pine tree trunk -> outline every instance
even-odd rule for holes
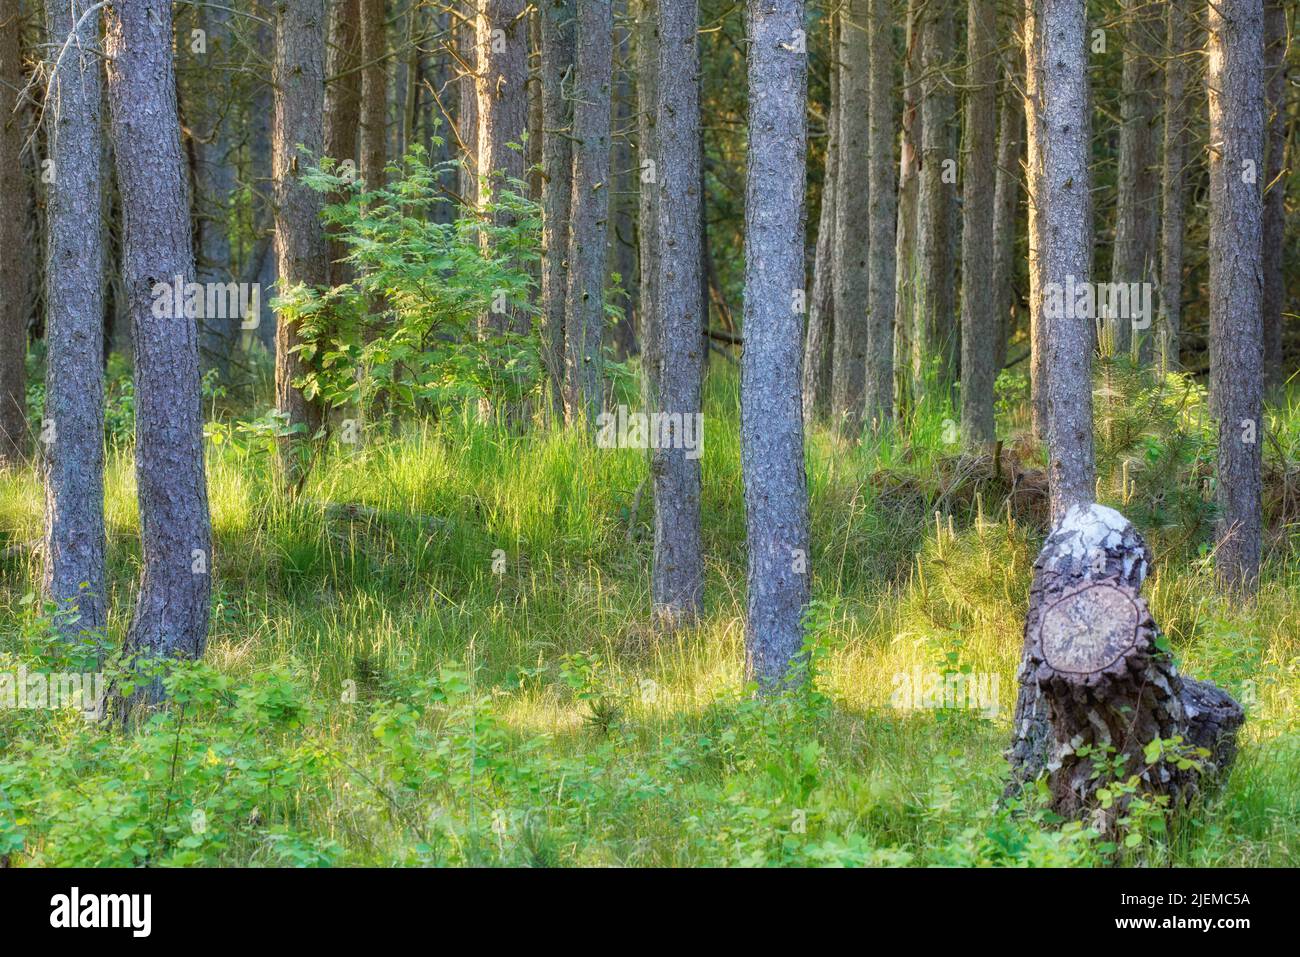
[[[1090,225],[1090,112],[1088,91],[1085,0],[1037,0],[1040,14],[1042,105],[1038,134],[1042,160],[1040,204],[1043,309],[1048,321],[1045,365],[1047,409],[1048,474],[1053,518],[1058,521],[1070,506],[1090,502],[1094,493],[1091,362],[1092,348],[1092,319],[1076,310],[1063,310],[1061,315],[1049,313],[1047,303],[1066,290],[1090,282],[1091,244]]]
[[[1149,0],[1125,0],[1125,36],[1122,77],[1121,122],[1117,176],[1118,192],[1115,244],[1111,280],[1116,283],[1150,282],[1154,277],[1157,218],[1157,165],[1159,104],[1158,100],[1160,39],[1156,5]],[[1128,352],[1135,331],[1144,336],[1143,355],[1150,356],[1150,334],[1134,326],[1135,317],[1112,317],[1110,322],[1116,354]]]
[[[45,110],[49,154],[56,175],[47,196],[46,299],[46,405],[39,437],[44,451],[45,507],[44,595],[62,607],[77,604],[80,618],[75,630],[102,631],[107,619],[105,587],[104,463],[102,333],[102,155],[100,59],[97,53],[100,13],[89,14],[59,67]],[[46,14],[51,47],[47,53],[47,70],[52,71],[57,53],[93,0],[50,4]]]
[[[839,52],[839,112],[837,123],[842,161],[838,170],[840,188],[836,190],[835,264],[833,270],[835,324],[832,366],[832,418],[843,434],[856,438],[861,431],[864,408],[868,338],[867,308],[869,293],[868,253],[870,220],[868,121],[870,67],[868,59],[869,0],[846,0],[841,13]]]
[[[607,260],[607,287],[613,291],[612,304],[621,311],[622,318],[613,328],[614,347],[619,361],[625,361],[639,351],[635,319],[638,302],[636,283],[637,251],[635,241],[635,228],[637,201],[635,162],[633,156],[634,137],[631,130],[635,111],[630,41],[632,31],[623,25],[628,22],[628,0],[618,0],[615,9],[616,32],[612,132],[612,170],[611,222]]]
[[[995,441],[994,401],[995,355],[999,317],[993,293],[994,248],[989,241],[994,232],[994,209],[996,182],[996,152],[997,45],[995,8],[984,0],[969,0],[967,26],[967,58],[963,180],[962,289],[961,435],[965,444],[971,447],[987,447]]]
[[[869,46],[869,103],[870,125],[868,133],[869,167],[869,249],[868,333],[864,417],[874,433],[886,430],[893,421],[895,290],[895,232],[897,216],[894,159],[894,97],[893,0],[871,0]]]
[[[659,281],[657,200],[658,156],[657,139],[659,34],[657,0],[638,0],[636,26],[638,137],[638,156],[641,168],[638,219],[639,283],[641,302],[642,327],[639,331],[642,344],[642,365],[645,408],[654,408],[657,403],[659,372],[658,332],[653,328],[660,296]]]
[[[25,364],[28,319],[31,252],[26,249],[29,206],[29,189],[21,158],[24,135],[24,110],[15,111],[19,91],[23,88],[20,18],[21,14],[19,0],[0,0],[0,468],[19,465],[27,449],[26,385]]]
[[[388,32],[385,0],[360,0],[361,72],[359,147],[360,158],[359,173],[369,190],[383,186],[388,155],[388,64],[385,58],[388,51]]]
[[[1040,0],[1025,0],[1024,29],[1025,82],[1027,226],[1027,258],[1029,283],[1031,427],[1035,441],[1045,442],[1047,434],[1046,350],[1047,328],[1042,312],[1042,265],[1041,261],[1043,206],[1042,180],[1043,160],[1043,145],[1040,141],[1042,105],[1042,39],[1039,12]]]
[[[918,91],[915,82],[919,65],[919,0],[907,0],[903,70],[902,111],[900,125],[900,160],[897,196],[898,210],[895,249],[895,322],[894,345],[895,391],[901,413],[912,399],[911,379],[913,348],[913,324],[917,306],[917,237],[920,176],[920,147],[917,108]]]
[[[1018,90],[1024,79],[1014,67],[1004,79],[999,122],[998,159],[995,188],[993,240],[993,304],[995,316],[994,378],[1006,365],[1008,343],[1015,330],[1015,318],[1018,312],[1014,287],[1016,267],[1016,236],[1022,172],[1021,159],[1023,142],[1024,110]],[[1007,52],[1013,64],[1022,59],[1024,51],[1013,49]]]
[[[575,69],[573,202],[570,223],[570,272],[567,298],[566,355],[567,405],[570,421],[583,421],[592,427],[603,403],[604,269],[609,211],[611,91],[612,81],[612,6],[607,2],[579,0],[577,7],[577,49]]]
[[[572,109],[563,92],[566,79],[571,83],[574,58],[574,0],[544,0],[540,6],[542,51],[541,56],[543,116],[543,213],[541,290],[544,331],[545,360],[551,383],[551,398],[554,414],[562,419],[564,414],[565,308],[569,274],[568,251],[573,168],[571,139]]]
[[[829,412],[832,378],[832,344],[834,340],[834,270],[836,227],[836,182],[838,174],[838,116],[840,99],[839,84],[840,70],[838,66],[839,14],[834,10],[826,15],[833,61],[829,71],[829,99],[826,111],[826,129],[827,135],[812,289],[808,305],[808,318],[804,341],[803,412],[806,426]]]
[[[802,646],[801,618],[809,596],[809,524],[800,393],[802,318],[792,299],[804,288],[804,266],[806,119],[805,115],[807,60],[802,38],[803,0],[747,0],[749,116],[745,220],[745,309],[741,391],[741,442],[748,540],[747,673],[765,689],[779,688],[789,675]]]
[[[659,153],[658,258],[661,265],[659,311],[654,324],[660,336],[661,364],[658,411],[671,417],[653,454],[655,537],[652,591],[656,617],[668,625],[692,619],[700,612],[703,588],[703,566],[700,535],[700,437],[694,426],[700,411],[701,369],[705,341],[701,334],[700,297],[702,238],[700,227],[700,122],[697,0],[660,0],[658,8],[660,29],[659,112],[656,128]],[[688,428],[693,448],[683,442],[683,427]]]
[[[324,127],[325,154],[340,164],[351,163],[351,170],[357,171],[361,96],[361,36],[359,14],[359,0],[332,0],[326,76],[333,78],[326,88]],[[329,280],[331,287],[348,281],[351,271],[347,263],[341,261],[348,251],[342,242],[332,237],[329,246]],[[335,195],[332,200],[337,201],[343,198]]]
[[[328,249],[319,216],[323,197],[300,180],[311,161],[299,152],[300,144],[311,157],[323,152],[325,29],[323,0],[296,0],[277,4],[273,84],[275,91],[272,153],[274,194],[276,257],[279,289],[288,290],[300,284],[319,286],[328,281]],[[309,370],[296,346],[301,343],[296,323],[281,315],[276,324],[276,405],[291,426],[302,426],[300,434],[280,440],[281,469],[291,484],[300,479],[298,444],[315,436],[322,424],[323,413],[318,401],[308,400],[294,383]]]
[[[914,322],[912,367],[914,392],[922,394],[927,365],[937,359],[937,382],[943,386],[952,382],[955,374],[957,337],[954,303],[952,193],[955,188],[951,175],[956,163],[949,124],[954,112],[952,91],[942,74],[953,55],[953,25],[952,0],[927,0],[921,15],[921,58],[923,81],[921,90],[922,152],[917,232],[919,284]]]
[[[136,469],[144,570],[127,646],[149,657],[201,657],[206,643],[209,615],[210,573],[213,559],[204,462],[197,323],[189,314],[174,309],[176,286],[195,282],[186,173],[181,147],[173,59],[172,10],[170,0],[132,0],[111,5],[106,20],[105,49],[114,146],[123,214],[124,282],[133,324],[136,418]],[[142,694],[150,702],[162,697],[160,682],[154,681]]]
[[[1261,444],[1264,438],[1261,416],[1262,332],[1262,206],[1257,168],[1264,148],[1263,0],[1216,0],[1208,5],[1208,79],[1210,134],[1210,235],[1209,239],[1210,383],[1213,410],[1218,420],[1216,572],[1225,590],[1255,590],[1260,564],[1261,536]]]
[[[1168,367],[1177,367],[1179,363],[1185,212],[1184,168],[1187,160],[1187,125],[1188,117],[1186,88],[1188,68],[1185,52],[1189,47],[1187,34],[1190,27],[1186,0],[1169,0],[1166,12],[1167,17],[1164,101],[1164,149],[1162,171],[1160,310],[1157,334]]]
[[[1267,159],[1261,181],[1267,189],[1263,209],[1263,330],[1263,374],[1265,387],[1277,385],[1284,381],[1282,332],[1285,301],[1285,197],[1288,177],[1283,175],[1287,142],[1288,100],[1287,19],[1281,0],[1265,0],[1265,48],[1264,81],[1266,85],[1265,128]]]

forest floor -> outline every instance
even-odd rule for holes
[[[597,448],[568,430],[513,436],[460,419],[404,427],[400,435],[358,447],[333,445],[295,498],[276,488],[268,455],[214,399],[207,460],[215,543],[213,620],[206,660],[172,679],[172,705],[129,734],[70,712],[0,710],[0,853],[13,864],[942,865],[1286,865],[1300,858],[1300,456],[1300,394],[1270,408],[1267,564],[1258,600],[1247,607],[1214,594],[1203,394],[1183,380],[1112,383],[1099,394],[1100,498],[1132,518],[1157,555],[1145,592],[1183,671],[1224,685],[1248,707],[1240,756],[1223,786],[1173,817],[1135,811],[1117,848],[1086,827],[1051,820],[1034,795],[1000,809],[1031,563],[1043,537],[1043,488],[1013,381],[1000,404],[1000,430],[1010,437],[999,460],[961,454],[945,408],[914,409],[902,439],[850,448],[819,429],[809,442],[814,594],[808,621],[816,689],[760,704],[744,688],[745,537],[735,370],[716,362],[709,385],[702,476],[707,610],[698,628],[658,637],[648,625],[652,508],[643,450]],[[39,579],[42,494],[32,470],[0,478],[0,669],[77,667],[54,639],[50,613],[29,597]],[[110,453],[106,492],[112,603],[109,645],[125,633],[140,561],[132,460],[125,440]]]

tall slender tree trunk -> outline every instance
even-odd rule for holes
[[[642,367],[646,409],[657,406],[659,368],[658,335],[653,326],[658,311],[659,281],[657,200],[658,156],[657,142],[659,30],[657,7],[658,0],[637,0],[636,29],[638,135],[638,155],[640,166],[640,185],[638,219],[639,286],[641,301],[642,327],[639,331],[642,344]]]
[[[326,87],[324,126],[325,154],[340,164],[350,163],[353,171],[357,171],[362,79],[361,70],[361,37],[358,0],[332,0],[326,76],[331,80]],[[331,235],[329,247],[329,281],[331,286],[341,284],[349,278],[348,264],[341,261],[347,253],[346,245]],[[335,202],[343,198],[336,195]]]
[[[1014,289],[1016,236],[1021,180],[1021,158],[1023,142],[1024,110],[1018,89],[1023,83],[1021,72],[1012,66],[1004,79],[999,118],[998,161],[995,187],[993,241],[993,305],[995,316],[995,334],[994,377],[1006,366],[1008,343],[1015,330],[1014,323],[1017,312]],[[1023,59],[1023,49],[1012,49],[1007,54],[1013,64]]]
[[[124,282],[133,324],[136,412],[136,469],[144,570],[127,646],[151,657],[200,657],[204,651],[208,629],[211,562],[211,533],[204,464],[197,321],[174,308],[177,287],[195,281],[186,175],[176,103],[171,0],[119,0],[109,7],[105,41],[109,98],[124,231]],[[147,700],[157,700],[163,691],[156,680],[143,694]]]
[[[1118,283],[1150,282],[1154,277],[1157,220],[1157,163],[1159,106],[1157,93],[1160,79],[1158,58],[1159,47],[1157,6],[1149,0],[1125,0],[1125,33],[1122,80],[1121,123],[1117,177],[1118,194],[1115,247],[1112,268],[1112,281]],[[1112,317],[1109,324],[1113,331],[1115,351],[1121,353],[1128,351],[1135,330],[1132,317]],[[1146,332],[1145,352],[1150,352],[1150,333]]]
[[[45,106],[49,154],[56,175],[47,199],[46,298],[47,388],[45,410],[40,436],[44,451],[45,505],[44,594],[62,607],[78,605],[77,630],[101,631],[106,623],[103,480],[102,266],[102,145],[100,59],[97,53],[100,13],[88,15],[52,80],[50,100]],[[70,3],[51,3],[46,10],[50,46],[46,66],[52,73],[58,52],[93,0],[76,0]]]
[[[612,80],[612,6],[607,2],[579,0],[577,11],[577,50],[575,71],[573,204],[570,222],[570,265],[566,336],[567,407],[570,420],[593,424],[602,404],[604,311],[603,281],[609,211],[611,90]]]
[[[832,344],[834,340],[834,261],[835,257],[838,153],[838,117],[840,100],[838,55],[839,41],[839,10],[830,10],[826,16],[830,39],[831,63],[829,73],[829,97],[825,119],[827,135],[812,289],[808,305],[808,316],[804,342],[803,412],[806,426],[829,411],[832,380]]]
[[[286,290],[301,284],[318,287],[328,281],[328,250],[320,217],[322,197],[302,181],[310,159],[323,151],[325,30],[323,0],[281,0],[276,6],[274,81],[273,176],[275,207],[275,241],[279,289]],[[300,435],[281,440],[280,456],[283,472],[291,483],[301,476],[296,443],[314,436],[323,424],[323,411],[318,401],[309,400],[295,382],[309,371],[296,347],[302,342],[296,323],[281,315],[277,321],[275,382],[277,409],[288,416],[289,425],[303,427]],[[307,157],[299,153],[299,144],[306,150]]]
[[[1210,383],[1212,407],[1218,420],[1216,570],[1221,585],[1228,591],[1255,589],[1260,565],[1261,542],[1262,344],[1262,218],[1261,185],[1251,169],[1258,169],[1264,148],[1264,17],[1262,0],[1216,0],[1208,4],[1208,89],[1210,132]]]
[[[957,336],[954,302],[954,283],[952,197],[956,159],[949,124],[953,115],[953,96],[943,73],[952,58],[954,28],[951,0],[927,0],[921,14],[921,61],[924,80],[921,91],[922,149],[918,219],[918,264],[920,285],[914,324],[912,369],[915,390],[920,396],[928,363],[937,359],[939,384],[949,385],[955,376]]]
[[[622,318],[612,330],[617,359],[623,361],[638,353],[639,341],[636,332],[635,312],[639,308],[636,283],[637,249],[635,239],[635,226],[638,202],[637,173],[633,151],[635,140],[632,130],[635,113],[631,37],[635,27],[627,28],[629,0],[618,0],[615,4],[615,56],[612,128],[612,170],[611,222],[607,260],[607,287],[613,291],[611,303],[621,311]],[[619,277],[616,286],[613,276]]]
[[[1053,523],[1059,522],[1071,505],[1091,503],[1094,492],[1095,470],[1092,425],[1092,318],[1069,308],[1049,308],[1049,302],[1062,307],[1067,290],[1090,282],[1091,245],[1090,222],[1090,109],[1088,89],[1085,0],[1037,0],[1040,22],[1041,113],[1037,134],[1042,164],[1040,201],[1041,229],[1042,306],[1050,332],[1046,341],[1047,438],[1049,454],[1048,473]]]
[[[802,643],[802,616],[809,597],[809,522],[800,395],[802,317],[792,300],[804,289],[804,262],[807,57],[802,39],[803,0],[747,0],[749,117],[745,221],[745,308],[741,392],[741,447],[748,541],[748,585],[746,639],[747,673],[767,690],[781,686],[797,662]]]
[[[869,36],[869,102],[870,125],[868,133],[869,167],[869,246],[870,250],[865,421],[876,433],[888,428],[893,418],[893,343],[895,292],[895,232],[897,216],[894,161],[894,58],[892,17],[894,0],[871,0]]]
[[[919,46],[920,36],[919,5],[923,0],[907,0],[900,142],[900,160],[897,196],[898,210],[895,249],[895,321],[894,344],[895,390],[901,414],[912,399],[911,378],[913,343],[912,326],[917,307],[917,239],[921,154],[917,116],[918,91],[915,83],[919,66]]]
[[[466,204],[472,206],[477,203],[478,175],[477,167],[478,157],[477,139],[478,129],[478,95],[475,75],[477,68],[477,0],[462,0],[459,4],[461,16],[453,27],[459,76],[457,81],[458,99],[457,129],[462,150],[462,167],[459,188],[460,195]]]
[[[869,0],[846,0],[841,13],[839,52],[839,112],[837,123],[842,161],[839,166],[840,188],[836,190],[835,264],[833,270],[835,324],[832,369],[832,415],[836,425],[845,435],[856,437],[861,431],[864,408],[868,337],[869,272],[868,265],[870,215],[868,121],[870,66],[868,59]]]
[[[994,208],[996,184],[996,146],[997,50],[996,8],[984,0],[969,0],[967,23],[967,54],[963,184],[962,293],[961,431],[964,442],[971,447],[987,447],[995,441],[994,392],[997,328],[1000,318],[993,293],[994,247],[989,243],[994,231]]]
[[[27,444],[25,364],[31,255],[25,248],[29,205],[29,193],[21,158],[24,135],[23,111],[15,112],[19,92],[23,87],[21,41],[21,13],[19,0],[1,0],[0,5],[0,467],[21,463]]]
[[[1266,160],[1262,182],[1266,188],[1263,209],[1263,366],[1265,388],[1283,382],[1282,334],[1285,292],[1285,196],[1288,177],[1284,171],[1287,145],[1288,43],[1287,18],[1281,0],[1265,0],[1265,50],[1264,79],[1267,99],[1265,109]]]
[[[1156,332],[1169,367],[1176,367],[1179,363],[1185,215],[1185,167],[1187,159],[1187,123],[1188,117],[1186,87],[1188,69],[1185,51],[1189,49],[1187,32],[1190,28],[1186,0],[1169,0],[1167,7],[1164,101],[1164,148],[1162,173],[1161,257],[1159,319]]]
[[[543,123],[543,212],[541,293],[543,306],[545,360],[551,383],[551,399],[554,412],[561,420],[564,414],[565,310],[569,271],[568,255],[573,171],[571,133],[572,107],[564,92],[564,84],[573,80],[575,0],[542,0],[540,8]]]
[[[388,64],[386,58],[388,50],[388,30],[385,0],[360,0],[361,72],[361,89],[359,141],[360,161],[359,172],[369,190],[383,185],[388,153]]]
[[[1045,442],[1047,436],[1046,345],[1048,332],[1042,310],[1042,225],[1044,196],[1042,186],[1043,145],[1040,141],[1042,114],[1042,45],[1040,14],[1040,0],[1026,0],[1023,26],[1025,57],[1025,80],[1027,227],[1027,245],[1030,334],[1030,405],[1032,434],[1036,441]]]
[[[695,427],[700,411],[701,369],[703,358],[699,291],[702,271],[702,237],[700,229],[700,122],[697,0],[660,0],[659,114],[656,126],[659,153],[658,258],[661,265],[659,313],[654,323],[660,337],[661,371],[658,408],[670,424],[653,455],[655,530],[653,600],[657,617],[669,624],[696,617],[702,604],[703,578],[700,531],[700,436]],[[693,439],[689,448],[682,438]]]

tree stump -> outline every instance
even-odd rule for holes
[[[1094,792],[1111,782],[1105,773],[1095,780],[1093,759],[1078,752],[1109,746],[1126,759],[1117,777],[1124,780],[1137,773],[1140,792],[1169,795],[1171,806],[1189,798],[1204,777],[1225,771],[1236,754],[1236,735],[1244,716],[1241,706],[1213,683],[1180,676],[1169,654],[1161,646],[1161,634],[1139,590],[1153,559],[1143,539],[1121,514],[1102,505],[1073,506],[1049,536],[1036,561],[1026,622],[1012,743],[1007,755],[1013,769],[1008,798],[1045,772],[1052,810],[1071,819],[1093,814],[1103,833],[1112,829],[1123,802],[1103,810]],[[1189,747],[1207,749],[1199,767],[1179,768],[1177,761],[1147,760],[1146,748],[1152,741],[1179,738]]]

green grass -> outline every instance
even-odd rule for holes
[[[1053,821],[1034,801],[999,811],[1025,603],[1041,531],[1017,508],[1008,522],[1006,488],[943,442],[944,407],[916,409],[903,437],[852,449],[819,430],[810,439],[816,691],[762,704],[744,692],[743,662],[745,555],[735,374],[718,366],[709,382],[703,476],[706,612],[698,628],[659,637],[648,626],[652,504],[648,491],[631,511],[647,469],[643,451],[597,449],[568,430],[508,436],[459,418],[405,426],[398,436],[362,449],[333,447],[295,501],[277,489],[267,460],[224,443],[207,449],[215,544],[213,621],[206,663],[177,675],[173,706],[129,734],[60,712],[0,712],[0,850],[15,864],[520,864],[607,865],[872,864],[952,865],[1101,864],[1261,865],[1291,863],[1300,855],[1300,576],[1295,529],[1270,528],[1268,562],[1258,601],[1247,607],[1215,596],[1204,527],[1186,528],[1157,453],[1122,494],[1113,474],[1102,480],[1103,498],[1139,521],[1158,558],[1146,592],[1185,672],[1215,680],[1249,703],[1241,756],[1223,787],[1118,853],[1088,829]],[[0,669],[48,662],[49,617],[23,599],[38,583],[42,498],[35,473],[0,474]],[[130,451],[110,455],[107,501],[113,641],[125,633],[140,561]],[[892,707],[895,676],[919,670],[997,676],[997,713]],[[1274,412],[1273,429],[1285,451],[1300,437],[1300,406],[1292,399]],[[1194,455],[1184,468],[1187,488],[1196,488]]]

